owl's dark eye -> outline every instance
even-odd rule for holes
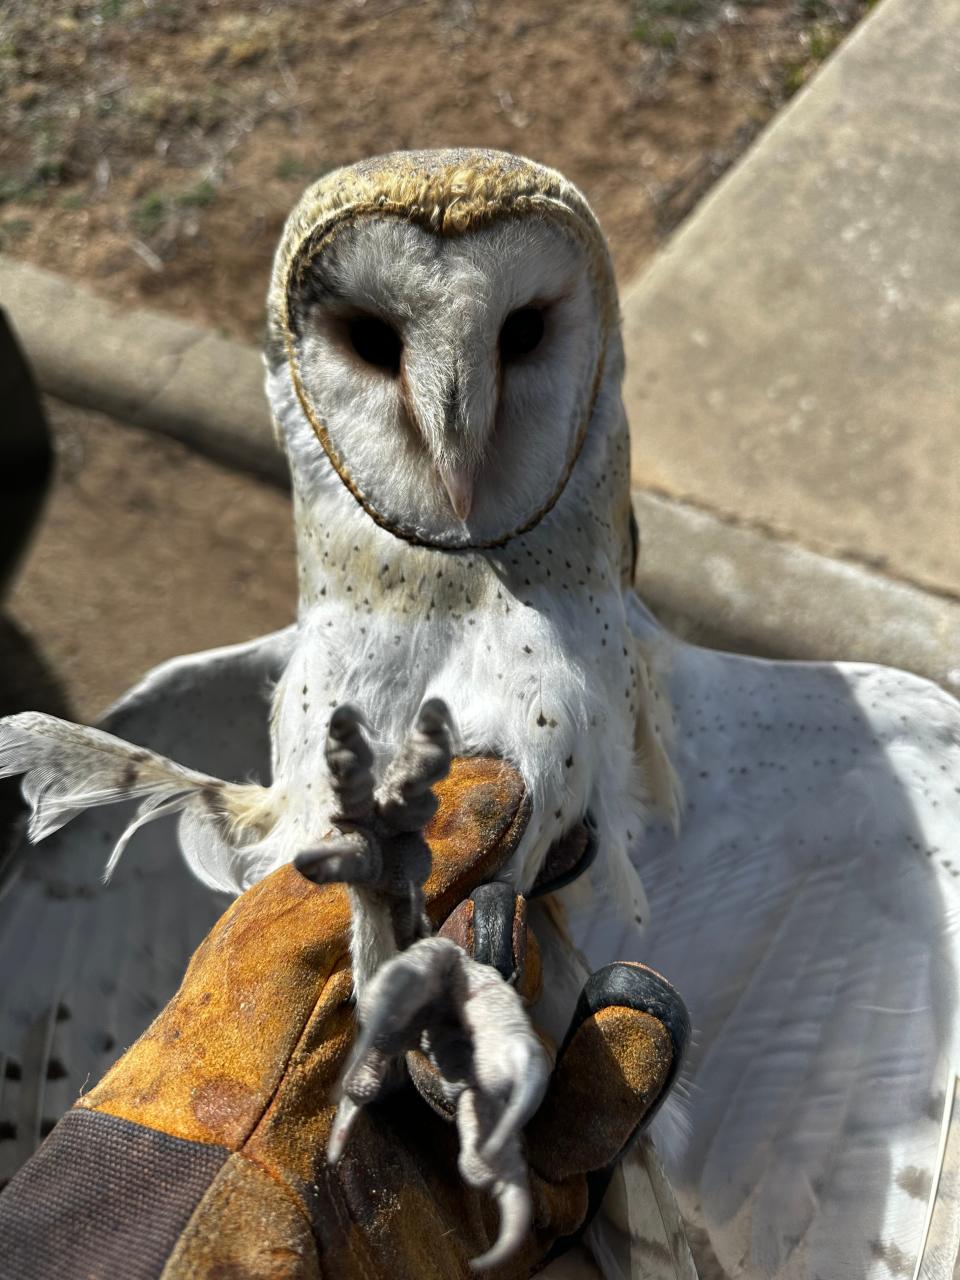
[[[373,315],[362,314],[352,317],[348,322],[349,339],[354,351],[365,363],[395,375],[399,372],[403,345],[400,336],[388,323]]]
[[[509,314],[504,322],[500,332],[499,343],[501,359],[506,362],[518,359],[531,353],[539,346],[544,334],[544,314],[542,308],[527,306],[516,310]]]

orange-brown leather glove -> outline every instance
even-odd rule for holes
[[[488,1250],[498,1233],[497,1208],[488,1196],[465,1186],[457,1172],[457,1131],[407,1083],[359,1115],[340,1163],[328,1166],[326,1153],[342,1072],[356,1032],[349,957],[349,907],[341,886],[318,887],[288,864],[234,902],[195,953],[178,994],[131,1049],[62,1119],[39,1152],[0,1195],[0,1255],[7,1280],[69,1275],[124,1280],[287,1280],[328,1277],[340,1280],[449,1280],[470,1275],[470,1259]],[[521,1247],[491,1274],[498,1278],[530,1276],[577,1237],[597,1204],[606,1173],[662,1099],[679,1066],[688,1027],[682,1003],[666,982],[640,965],[614,965],[588,980],[543,1101],[525,1133],[535,1219]],[[527,819],[522,789],[514,773],[491,759],[463,759],[437,788],[441,808],[427,831],[434,867],[425,889],[430,916],[438,923],[511,857]],[[476,953],[503,951],[480,895],[457,913],[446,932]],[[511,925],[511,952],[521,969],[523,930]],[[429,1066],[413,1071],[429,1095]]]

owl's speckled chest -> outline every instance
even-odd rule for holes
[[[385,756],[397,749],[425,697],[442,697],[453,711],[462,750],[500,753],[519,767],[533,798],[538,847],[580,818],[602,780],[627,791],[639,682],[621,594],[619,552],[574,532],[567,547],[563,528],[544,527],[516,539],[502,552],[449,552],[409,546],[370,526],[365,530],[333,524],[302,532],[300,638],[277,693],[274,720],[275,771],[303,801],[302,828],[324,822],[322,748],[331,708],[348,701],[363,709],[375,748]],[[616,776],[603,763],[616,758]]]

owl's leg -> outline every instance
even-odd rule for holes
[[[306,877],[320,884],[339,882],[349,886],[352,912],[351,953],[355,986],[359,993],[389,958],[431,932],[425,913],[422,886],[430,873],[431,857],[422,830],[438,806],[432,787],[446,775],[451,762],[450,715],[444,703],[434,700],[423,703],[409,734],[386,769],[381,784],[374,789],[372,753],[363,732],[361,712],[350,706],[340,706],[331,717],[325,751],[336,808],[332,819],[337,831],[315,848],[299,852],[293,863]]]
[[[386,769],[376,793],[376,809],[381,827],[390,833],[385,843],[384,887],[392,896],[392,910],[397,947],[402,950],[432,931],[426,917],[422,887],[431,870],[431,855],[422,831],[435,813],[438,803],[433,788],[449,771],[452,754],[449,710],[440,700],[430,700],[421,706],[411,731]]]

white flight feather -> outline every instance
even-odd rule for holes
[[[114,845],[103,874],[108,881],[133,834],[148,822],[176,813],[180,813],[180,844],[189,866],[208,887],[232,892],[237,886],[227,871],[242,843],[251,841],[263,831],[265,789],[252,784],[229,784],[198,771],[187,769],[149,750],[128,743],[102,730],[73,724],[47,714],[23,713],[0,719],[0,777],[23,774],[21,790],[32,811],[27,834],[34,843],[55,832],[85,809],[107,804],[139,801],[134,815]]]

